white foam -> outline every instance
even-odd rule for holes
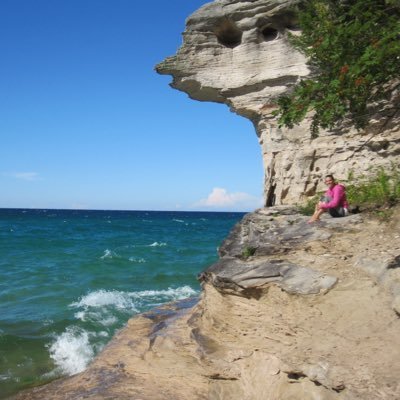
[[[117,254],[112,251],[108,249],[107,248],[104,252],[103,256],[99,257],[102,259],[112,259],[112,258],[117,256]]]
[[[128,294],[120,291],[115,291],[99,290],[90,293],[82,297],[79,302],[72,303],[70,306],[75,307],[83,307],[85,310],[89,307],[98,307],[111,306],[115,307],[119,309],[128,309],[132,311],[138,311],[135,306]]]
[[[99,290],[89,293],[76,302],[72,303],[70,307],[78,308],[74,317],[83,322],[95,323],[101,330],[97,333],[88,331],[75,325],[66,328],[65,332],[57,336],[54,341],[49,347],[50,356],[57,367],[51,374],[55,375],[62,374],[73,375],[84,370],[97,352],[101,350],[104,343],[99,343],[99,339],[108,337],[112,332],[111,326],[118,323],[118,314],[122,311],[131,315],[151,306],[155,306],[163,303],[182,299],[196,295],[196,291],[189,286],[176,287],[162,290],[149,290],[130,292]]]
[[[173,288],[169,288],[165,290],[149,290],[134,292],[129,293],[129,295],[136,299],[151,300],[165,301],[172,300],[179,300],[187,298],[193,296],[198,293],[189,286],[182,286],[184,287],[179,287],[175,289]]]
[[[128,257],[130,258],[128,259],[130,262],[141,263],[146,263],[146,260],[143,258]]]
[[[185,221],[178,219],[174,219],[171,221],[179,222],[180,223],[184,223]]]
[[[89,341],[89,333],[83,329],[73,326],[71,327],[67,327],[66,331],[57,337],[53,344],[49,347],[50,356],[53,360],[61,373],[71,375],[78,373],[84,370],[94,355],[94,352]]]
[[[114,316],[110,315],[103,318],[99,321],[103,326],[111,326],[117,323],[118,321],[118,319]]]
[[[154,242],[151,244],[147,246],[150,247],[162,247],[167,246],[167,243],[163,242]]]
[[[13,377],[10,371],[6,371],[8,372],[5,374],[0,374],[0,381],[12,380],[13,378]]]
[[[79,311],[81,312],[78,312],[74,314],[75,318],[80,320],[84,322],[86,321],[86,313],[83,311]]]
[[[132,313],[139,313],[139,307],[145,303],[153,304],[156,300],[157,303],[169,301],[179,300],[193,296],[198,293],[188,285],[176,288],[170,288],[162,290],[148,290],[133,292],[110,291],[104,290],[98,290],[90,293],[84,296],[77,302],[70,304],[71,307],[79,308],[83,308],[83,311],[79,311],[75,314],[75,318],[85,321],[90,319],[107,326],[112,324],[117,321],[112,321],[113,316],[104,308],[114,308]]]

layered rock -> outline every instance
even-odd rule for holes
[[[287,36],[288,31],[297,34],[296,21],[290,7],[298,1],[288,0],[217,0],[203,6],[187,19],[182,45],[177,54],[160,63],[156,68],[159,73],[173,75],[171,86],[185,92],[193,99],[227,104],[233,112],[250,119],[253,123],[261,145],[265,176],[265,205],[297,203],[321,190],[321,176],[331,172],[343,181],[352,171],[357,175],[368,173],[372,167],[389,167],[393,162],[398,167],[400,154],[399,103],[398,93],[394,93],[392,101],[386,105],[385,111],[371,117],[371,126],[360,133],[344,126],[334,131],[321,131],[317,139],[311,139],[308,119],[293,129],[280,129],[272,113],[278,96],[289,91],[294,84],[309,74],[305,58],[290,46]]]
[[[291,207],[270,207],[248,215],[233,230],[221,247],[221,258],[201,274],[200,279],[203,289],[198,303],[189,300],[141,315],[131,320],[84,372],[17,395],[14,400],[136,399],[147,400],[187,399],[240,400],[300,400],[309,399],[332,400],[396,400],[400,398],[400,336],[399,300],[400,290],[400,208],[395,209],[394,217],[388,224],[356,215],[351,217],[334,219],[324,215],[320,223],[308,225],[306,217],[299,215]],[[285,245],[275,246],[280,239]]]
[[[84,372],[16,395],[15,400],[133,399],[140,400],[192,399],[235,400],[374,400],[378,399],[395,400],[400,399],[400,318],[400,208],[396,208],[389,224],[358,215],[335,219],[323,214],[322,222],[311,225],[290,206],[274,206],[248,214],[232,231],[220,248],[220,259],[199,276],[203,290],[199,301],[172,304],[131,319]],[[303,57],[290,48],[285,35],[288,30],[295,32],[293,15],[286,10],[295,1],[241,0],[222,0],[206,5],[188,19],[183,45],[177,55],[168,59],[158,66],[158,72],[174,75],[173,86],[200,100],[226,103],[234,111],[252,120],[262,145],[266,176],[266,204],[295,202],[317,190],[320,175],[330,171],[343,178],[352,169],[359,172],[397,160],[400,150],[396,111],[388,105],[387,115],[379,116],[369,130],[360,134],[351,130],[322,132],[319,138],[310,140],[307,122],[293,130],[279,130],[270,114],[277,95],[287,91],[299,78],[309,73]]]

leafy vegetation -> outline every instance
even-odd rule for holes
[[[302,204],[297,207],[300,214],[304,215],[309,216],[313,215],[315,208],[315,207],[319,200],[322,194],[322,192],[321,192],[309,199],[307,201],[305,204]]]
[[[246,259],[254,255],[257,249],[255,247],[247,246],[243,249],[242,254],[242,258]]]
[[[346,191],[348,200],[350,204],[356,204],[361,206],[365,209],[380,209],[389,207],[400,201],[400,171],[393,166],[388,172],[382,168],[378,169],[375,173],[368,177],[361,176],[356,179],[350,173]]]
[[[311,73],[310,77],[301,81],[289,95],[282,96],[278,101],[279,108],[275,113],[279,118],[279,125],[291,128],[303,120],[308,112],[312,112],[311,134],[317,136],[319,128],[331,129],[346,118],[358,129],[365,127],[368,123],[369,117],[368,105],[388,97],[393,89],[389,83],[400,76],[400,0],[309,0],[301,2],[297,11],[301,35],[290,35],[289,39],[295,48],[307,57]]]

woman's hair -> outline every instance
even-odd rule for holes
[[[333,182],[335,180],[333,175],[331,174],[329,174],[325,176],[325,179],[328,178],[332,179]]]

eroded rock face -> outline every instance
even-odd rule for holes
[[[156,67],[159,73],[173,75],[172,87],[185,92],[193,99],[225,103],[232,111],[253,121],[261,145],[265,175],[264,193],[266,206],[299,202],[321,190],[321,177],[328,173],[332,173],[342,180],[346,179],[350,171],[360,174],[367,173],[371,165],[388,167],[392,163],[399,164],[400,144],[399,115],[397,111],[399,100],[396,92],[385,112],[378,115],[371,115],[372,125],[362,133],[345,127],[336,131],[322,131],[317,139],[311,140],[308,120],[293,129],[280,129],[271,114],[277,97],[286,92],[300,79],[309,74],[305,58],[291,47],[287,38],[288,32],[298,34],[295,17],[290,8],[298,1],[284,0],[217,0],[204,6],[187,18],[183,44],[176,55],[168,58]]]

